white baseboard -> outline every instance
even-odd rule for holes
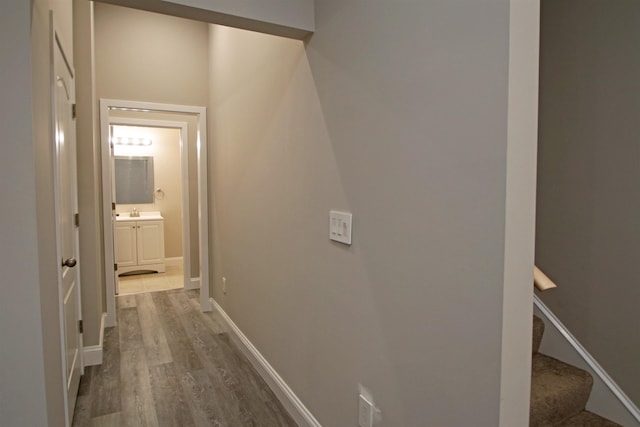
[[[99,341],[99,345],[87,346],[83,348],[83,358],[84,366],[91,366],[98,365],[102,364],[103,358],[103,352],[104,332],[106,321],[107,313],[103,313],[101,320]]]
[[[85,367],[98,365],[102,365],[103,355],[103,351],[102,346],[95,345],[93,346],[88,346],[84,347],[83,351],[84,363]]]
[[[199,289],[200,287],[200,278],[191,278],[190,281],[185,289]]]
[[[211,303],[216,311],[220,314],[226,324],[224,326],[228,333],[230,333],[232,339],[266,382],[283,405],[299,426],[304,427],[321,427],[321,425],[275,370],[230,318],[218,303],[212,298],[210,298]]]
[[[546,324],[553,326],[553,329],[546,328],[541,347],[541,352],[557,358],[586,370],[594,377],[594,384],[587,408],[624,426],[640,426],[640,410],[601,366],[541,300],[538,296],[534,294],[534,302],[538,315],[542,317]]]
[[[169,258],[165,258],[165,265],[170,266],[182,266],[183,264],[183,257],[171,257]]]
[[[115,327],[117,324],[116,320],[115,313],[110,313],[106,312],[108,313],[102,315],[104,316],[106,315],[104,322],[105,322],[105,327]],[[114,299],[114,304],[115,302],[115,297]]]

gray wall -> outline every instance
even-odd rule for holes
[[[509,4],[503,1],[414,2],[389,7],[381,2],[351,2],[324,0],[316,1],[316,32],[307,44],[220,27],[211,28],[211,166],[213,173],[214,296],[324,426],[356,425],[358,382],[368,387],[383,412],[382,426],[499,425],[504,250]],[[328,210],[341,209],[354,212],[353,245],[349,247],[328,241]],[[222,294],[221,277],[227,277],[228,294]]]
[[[0,159],[0,179],[6,184],[2,186],[2,197],[6,204],[21,206],[22,213],[2,222],[2,239],[5,243],[1,248],[3,289],[12,291],[0,302],[0,340],[2,347],[0,355],[0,417],[7,426],[33,425],[43,425],[47,415],[43,353],[43,325],[41,321],[38,257],[35,167],[32,125],[33,104],[30,96],[23,96],[32,93],[30,70],[30,3],[20,0],[3,3],[3,12],[0,16],[0,33],[3,39],[12,41],[0,45],[0,54],[5,95],[0,98],[0,121],[3,131],[3,154]]]
[[[536,263],[560,285],[558,289],[541,295],[544,301],[633,400],[640,405],[640,333],[638,327],[640,228],[640,192],[638,188],[640,181],[640,52],[637,45],[640,38],[640,3],[633,0],[600,1],[596,0],[571,0],[560,2],[545,0],[542,5],[540,126],[536,252]]]
[[[314,0],[247,0],[240,2],[233,0],[173,0],[172,3],[184,5],[204,10],[214,10],[221,13],[237,16],[242,16],[254,20],[271,22],[275,24],[309,30],[313,30],[314,26]]]

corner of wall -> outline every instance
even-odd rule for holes
[[[510,5],[509,46],[509,80],[508,103],[506,205],[504,263],[504,283],[501,378],[500,426],[523,425],[529,418],[532,315],[535,215],[537,136],[537,118],[539,42],[539,0],[526,2],[511,0]]]

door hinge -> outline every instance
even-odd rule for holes
[[[79,332],[81,335],[83,332],[83,320],[79,320],[78,322]]]
[[[77,111],[76,104],[74,104],[76,103],[72,104],[71,108],[72,112],[72,118],[75,119],[76,119]]]
[[[74,223],[76,227],[79,227],[80,223],[80,220],[79,213],[75,213],[74,216]]]
[[[117,271],[118,269],[118,264],[116,263],[114,263],[114,271]]]
[[[116,203],[114,202],[112,202],[112,210],[115,210],[116,208]]]

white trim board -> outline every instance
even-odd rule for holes
[[[185,289],[199,289],[200,287],[200,278],[190,278],[190,282],[189,280],[188,285]]]
[[[101,317],[100,333],[99,338],[99,345],[87,346],[83,348],[84,361],[84,367],[90,366],[101,365],[103,361],[103,354],[104,332],[106,317],[107,313],[103,313]]]
[[[171,265],[172,266],[179,266],[183,264],[183,257],[168,257],[170,258],[165,258],[165,265],[167,266]]]
[[[249,360],[299,426],[304,427],[321,427],[321,425],[304,405],[282,378],[262,355],[258,350],[242,332],[215,300],[212,297],[210,300],[214,310],[220,314],[225,323],[223,326],[228,333],[230,333],[232,340]]]
[[[541,300],[538,296],[534,295],[535,314],[542,318],[545,322],[546,326],[540,352],[574,365],[589,372],[594,377],[594,385],[587,405],[588,409],[627,427],[640,426],[640,410],[606,372],[602,367]]]

